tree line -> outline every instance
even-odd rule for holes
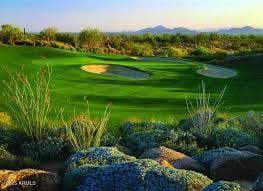
[[[263,35],[227,35],[212,33],[201,33],[196,35],[176,34],[144,34],[140,35],[136,34],[124,34],[114,33],[116,34],[103,33],[96,29],[88,28],[83,29],[80,33],[65,33],[59,32],[57,28],[53,27],[47,28],[36,34],[23,32],[20,28],[13,26],[9,24],[1,25],[0,36],[0,41],[3,43],[12,45],[33,46],[50,47],[67,49],[71,50],[88,51],[92,51],[98,53],[103,53],[122,54],[136,56],[159,56],[176,57],[199,56],[206,56],[211,55],[224,56],[229,54],[233,54],[245,52],[263,52]]]

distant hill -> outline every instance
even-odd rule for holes
[[[146,28],[135,32],[135,33],[140,34],[148,33],[155,34],[174,34],[178,33],[189,34],[196,34],[199,32],[185,28],[180,27],[178,28],[172,28],[174,29],[167,28],[161,25],[159,26],[158,26],[150,28]]]
[[[222,29],[209,32],[202,31],[198,31],[185,28],[181,27],[171,29],[163,26],[161,24],[160,26],[145,28],[134,32],[130,32],[128,33],[141,34],[149,33],[152,34],[175,34],[179,33],[186,34],[197,34],[202,32],[207,33],[217,33],[221,34],[240,35],[240,34],[247,35],[251,34],[258,35],[263,35],[263,29],[259,29],[248,26],[243,27],[239,28]]]
[[[250,34],[259,35],[263,35],[263,29],[259,29],[248,26],[244,26],[246,27],[238,28],[233,28],[222,30],[215,31],[220,34],[234,34],[232,35],[239,34]]]

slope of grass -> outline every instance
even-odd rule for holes
[[[39,65],[47,63],[52,66],[53,73],[52,90],[55,102],[58,107],[63,107],[65,115],[72,113],[75,106],[77,112],[85,111],[86,105],[83,99],[87,97],[95,114],[104,110],[106,104],[112,103],[112,118],[110,123],[111,129],[117,129],[120,123],[125,120],[132,118],[148,119],[153,118],[164,120],[173,117],[179,118],[187,116],[187,110],[185,104],[185,96],[191,99],[195,97],[198,92],[198,87],[203,80],[206,84],[207,88],[212,94],[219,92],[225,85],[229,85],[225,95],[225,102],[222,108],[222,112],[226,115],[231,116],[250,110],[263,111],[263,67],[262,63],[263,57],[251,58],[247,60],[242,60],[237,63],[221,63],[225,66],[238,70],[239,75],[229,79],[215,79],[199,75],[195,72],[199,66],[198,64],[193,62],[179,61],[175,63],[164,63],[149,61],[137,61],[125,56],[86,54],[49,48],[23,47],[0,46],[0,66],[6,67],[9,71],[13,72],[19,68],[21,64],[25,64],[25,70],[30,74],[36,72]],[[104,63],[132,66],[151,73],[151,78],[147,80],[138,81],[117,77],[92,74],[80,70],[81,66],[87,64],[101,64]],[[7,80],[8,76],[5,71],[1,68],[0,73],[0,80]],[[0,99],[0,110],[5,111],[6,109],[5,99]],[[1,83],[0,94],[4,91]]]

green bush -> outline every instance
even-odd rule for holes
[[[212,54],[210,50],[208,48],[202,47],[200,47],[191,52],[191,55],[196,56],[204,56],[211,55]]]
[[[257,142],[255,137],[245,132],[241,129],[233,128],[218,128],[215,132],[214,141],[214,145],[216,148],[225,147],[229,147],[238,149],[244,146],[253,145],[257,146]]]
[[[25,39],[23,40],[17,41],[16,40],[15,45],[24,46],[35,46],[35,42],[29,39]]]
[[[39,161],[43,161],[53,159],[53,160],[63,156],[62,152],[65,146],[65,143],[63,139],[62,138],[52,137],[48,137],[48,138],[41,140],[37,142],[25,143],[22,145],[20,149],[24,156],[25,156],[33,160]]]
[[[132,150],[132,151],[138,155],[139,155],[146,150],[151,148],[163,145],[165,141],[167,141],[169,138],[169,132],[162,130],[154,129],[156,130],[151,130],[141,131],[135,132],[131,134],[127,137],[122,139],[121,144],[122,142],[122,145],[126,146]]]
[[[74,190],[77,188],[78,191],[85,190],[90,190],[97,191],[101,190],[138,191],[148,190],[163,191],[199,191],[212,182],[210,179],[198,173],[192,171],[180,170],[170,168],[166,168],[159,165],[156,161],[150,160],[135,160],[137,161],[123,163],[119,164],[115,164],[103,166],[83,166],[74,170],[69,173],[65,175],[64,184],[64,190]]]
[[[17,170],[27,168],[37,168],[39,164],[29,159],[22,157],[18,157],[12,154],[8,151],[6,146],[0,145],[0,169],[13,170]]]
[[[111,115],[111,110],[110,105],[106,106],[106,107],[103,113],[99,119],[93,118],[91,114],[88,104],[88,108],[86,113],[79,116],[77,116],[74,114],[73,118],[69,123],[65,123],[65,124],[67,139],[73,150],[78,151],[85,149],[86,149],[93,146],[96,147],[100,146],[102,138],[104,135],[106,131],[107,125]]]
[[[102,138],[101,142],[101,146],[109,147],[113,147],[119,144],[120,140],[120,138],[112,135],[108,133],[106,133]]]
[[[38,40],[35,42],[35,46],[44,47],[51,47],[51,45],[49,41],[42,40]]]
[[[8,149],[12,151],[13,152],[17,152],[17,148],[24,142],[24,138],[20,133],[19,131],[15,131],[18,129],[8,128],[6,128],[0,127],[0,145],[7,145]]]
[[[168,51],[168,56],[171,57],[180,57],[178,58],[182,57],[187,56],[187,53],[184,49],[171,47],[169,49],[168,47],[167,53]]]
[[[201,191],[241,191],[241,189],[239,185],[239,184],[233,182],[219,181],[220,182],[213,183],[209,185]]]
[[[109,165],[113,164],[136,160],[135,159],[135,158],[124,154],[114,147],[90,147],[89,149],[81,151],[75,153],[69,158],[65,164],[66,171],[70,171],[82,166],[91,165]]]
[[[251,111],[249,112],[248,112],[244,115],[238,118],[239,125],[246,130],[251,132],[260,136],[263,136],[263,113]]]
[[[129,136],[133,133],[143,131],[152,130],[156,130],[169,131],[177,128],[176,127],[176,126],[172,124],[169,123],[155,122],[144,121],[140,122],[132,122],[126,121],[120,128],[120,132],[122,137],[126,137]]]

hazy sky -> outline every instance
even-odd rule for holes
[[[163,25],[169,27],[185,27],[195,29],[222,28],[237,27],[249,25],[256,27],[263,28],[263,0],[1,0],[0,5],[0,24],[10,23],[21,27],[25,27],[30,31],[38,31],[45,27],[52,26],[56,26],[61,31],[77,32],[86,27],[90,27],[97,28],[103,31],[112,31],[135,30],[146,27],[159,25]]]

